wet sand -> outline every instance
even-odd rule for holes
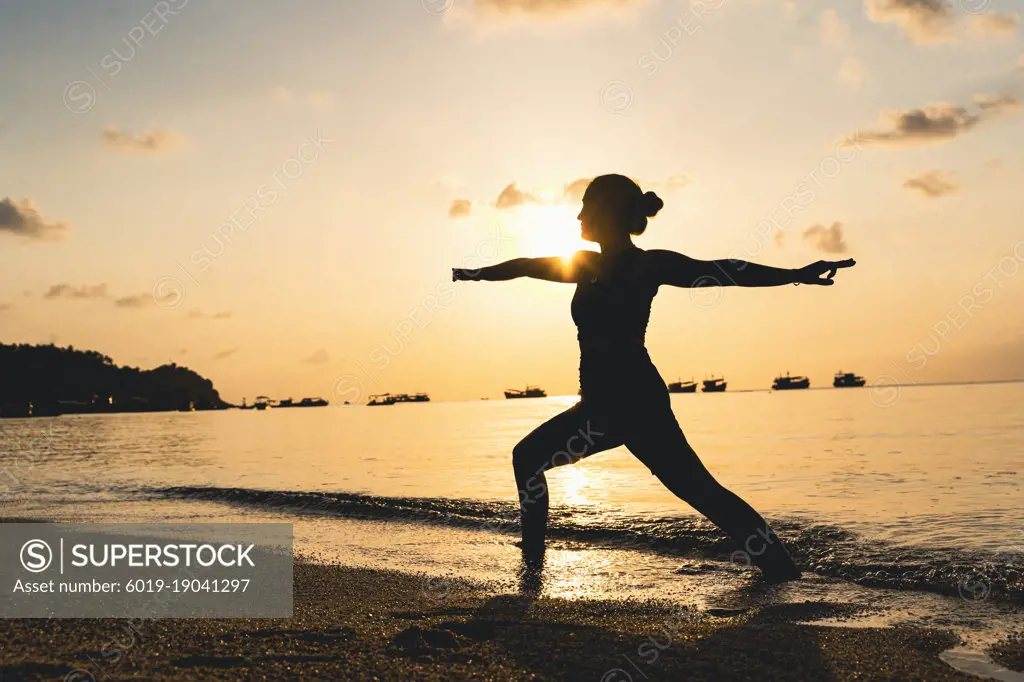
[[[1010,635],[1005,640],[992,647],[991,656],[994,661],[1011,670],[1018,671],[1024,671],[1024,632],[1019,632]]]
[[[294,619],[174,620],[0,620],[0,680],[207,680],[267,679],[584,680],[608,682],[685,679],[814,680],[895,679],[978,680],[948,667],[937,656],[958,641],[950,631],[912,628],[856,629],[796,623],[841,615],[850,607],[825,603],[784,604],[741,611],[698,612],[666,603],[534,598],[515,594],[498,595],[463,582],[382,571],[296,563]],[[1021,639],[1007,641],[1002,660],[1021,660]]]

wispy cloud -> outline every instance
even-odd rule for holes
[[[563,188],[562,195],[570,201],[581,201],[586,190],[593,178],[580,178],[566,184]]]
[[[217,353],[213,356],[215,360],[222,360],[230,357],[238,352],[239,348],[235,347],[230,349],[224,350]]]
[[[952,174],[932,170],[919,175],[910,177],[902,183],[903,188],[917,191],[930,198],[937,198],[955,192],[959,187]]]
[[[124,308],[142,308],[148,305],[154,305],[154,300],[151,291],[146,293],[121,297],[114,300],[115,307]]]
[[[501,210],[513,208],[528,203],[532,203],[537,200],[531,195],[518,189],[514,182],[506,186],[500,193],[495,202],[495,207]]]
[[[983,39],[991,37],[1005,39],[1012,38],[1017,32],[1020,25],[1020,16],[1016,13],[986,12],[981,14],[971,15],[969,19],[969,31],[974,37]]]
[[[108,146],[121,153],[147,155],[157,155],[169,153],[178,148],[183,140],[183,136],[176,131],[166,128],[154,127],[140,133],[133,133],[119,130],[116,126],[109,126],[103,130],[102,137]]]
[[[847,253],[848,248],[844,238],[843,224],[838,221],[829,226],[818,224],[807,228],[802,235],[805,240],[811,242],[813,247],[826,253],[837,254]]]
[[[896,146],[908,146],[943,142],[969,131],[988,117],[1017,108],[1020,103],[1017,99],[1007,96],[996,97],[981,95],[974,97],[978,111],[973,113],[965,107],[943,102],[931,103],[919,109],[887,111],[882,113],[881,120],[885,128],[877,130],[859,131],[847,137],[847,141],[859,145]]]
[[[1014,97],[1006,95],[995,96],[985,95],[977,95],[975,98],[975,103],[981,110],[995,114],[1006,112],[1015,111],[1021,107],[1022,101]]]
[[[325,349],[322,348],[317,350],[307,357],[302,360],[303,363],[312,364],[325,364],[330,362],[330,357],[328,353]]]
[[[970,114],[966,108],[946,103],[931,103],[920,109],[886,112],[881,116],[889,125],[889,129],[858,133],[855,141],[860,143],[886,145],[918,144],[950,139],[973,128],[981,119],[978,115]]]
[[[142,309],[177,297],[173,294],[160,299],[154,298],[154,293],[149,291],[137,294],[118,296],[112,296],[106,283],[91,285],[74,286],[66,283],[53,285],[43,294],[43,298],[52,300],[57,299],[79,300],[102,299],[111,299],[114,307],[124,309]]]
[[[449,217],[453,218],[457,218],[469,216],[471,212],[471,201],[464,199],[455,199],[449,208],[448,213]]]
[[[44,295],[44,299],[56,299],[60,298],[71,299],[87,299],[108,298],[108,288],[106,284],[86,285],[75,287],[69,284],[62,283],[60,284],[52,285]]]
[[[68,231],[68,227],[66,223],[49,219],[43,216],[31,199],[24,198],[19,201],[6,197],[0,201],[0,234],[5,233],[20,237],[30,241],[56,241],[64,237]]]
[[[549,18],[565,16],[592,8],[622,8],[640,4],[643,0],[473,0],[474,7],[490,14],[505,17]]]
[[[190,319],[199,319],[220,320],[232,318],[234,314],[230,311],[222,311],[210,314],[197,309],[189,311],[187,317]]]
[[[956,41],[952,31],[953,18],[952,5],[944,0],[866,0],[865,7],[867,17],[873,22],[894,24],[902,29],[912,42],[920,44],[951,42]]]
[[[11,310],[14,308],[13,304],[5,303],[0,303],[0,313],[6,312]]]

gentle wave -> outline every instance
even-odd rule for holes
[[[977,601],[988,599],[1024,603],[1024,553],[991,553],[908,546],[867,540],[846,529],[794,519],[773,521],[773,527],[784,540],[801,568],[822,575],[834,577],[871,587],[927,591]],[[511,503],[456,499],[387,497],[350,493],[332,493],[187,486],[151,489],[147,493],[173,498],[220,502],[295,513],[320,514],[367,520],[398,520],[519,534],[518,507]],[[549,519],[549,537],[673,555],[696,554],[714,558],[740,559],[734,544],[709,523],[688,517],[639,517],[582,507],[552,507]]]

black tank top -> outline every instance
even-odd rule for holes
[[[577,328],[581,352],[579,381],[581,398],[593,407],[617,413],[634,409],[646,409],[655,404],[667,403],[667,388],[650,359],[644,344],[652,301],[659,287],[644,278],[640,268],[643,250],[635,248],[608,257],[599,255],[584,272],[577,285],[570,310]]]
[[[571,313],[577,328],[581,350],[585,355],[589,349],[643,347],[652,301],[659,287],[645,280],[639,268],[642,249],[635,247],[610,256],[596,257],[593,266],[585,268],[572,300]]]

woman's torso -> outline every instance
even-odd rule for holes
[[[572,316],[577,328],[581,352],[580,373],[581,395],[586,402],[618,403],[651,397],[666,392],[665,384],[652,363],[644,345],[652,301],[659,287],[645,275],[643,267],[643,250],[635,247],[609,256],[602,254],[596,255],[583,269],[571,305]]]

